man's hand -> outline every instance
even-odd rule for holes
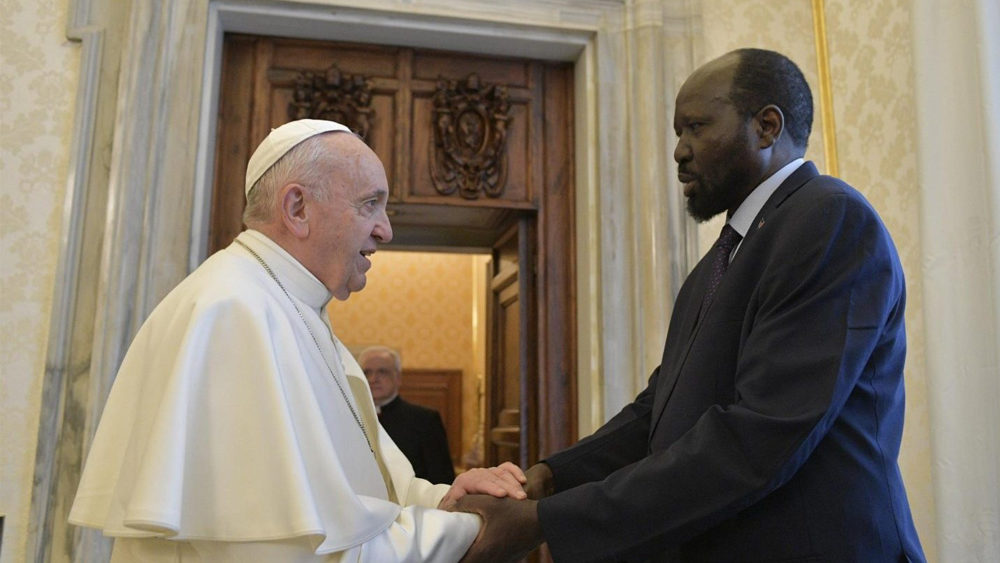
[[[453,483],[451,488],[439,503],[438,508],[446,510],[452,510],[456,502],[467,494],[484,494],[496,497],[509,497],[520,500],[526,499],[527,495],[522,486],[526,481],[526,475],[516,464],[505,462],[496,467],[472,469],[458,476]]]
[[[524,489],[527,494],[529,499],[539,500],[548,496],[554,493],[553,475],[549,466],[544,461],[531,466],[526,473],[526,482]]]
[[[537,514],[537,500],[515,500],[511,498],[498,498],[482,495],[467,495],[457,502],[454,510],[479,514],[484,522],[476,539],[463,558],[461,563],[475,563],[480,562],[495,563],[518,560],[543,542],[541,530]]]

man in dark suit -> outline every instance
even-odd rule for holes
[[[452,465],[446,433],[440,415],[437,411],[407,402],[398,396],[402,376],[400,357],[396,351],[387,347],[375,346],[364,349],[358,356],[358,360],[367,378],[378,413],[379,422],[410,462],[416,476],[434,483],[451,484],[455,478],[454,466]]]
[[[726,211],[728,221],[718,242],[688,276],[677,297],[660,366],[637,398],[594,434],[529,469],[530,501],[506,502],[468,496],[457,508],[480,513],[487,521],[467,560],[505,561],[546,540],[556,561],[820,561],[841,562],[924,561],[897,464],[904,412],[904,279],[896,250],[879,216],[858,192],[837,178],[819,175],[813,163],[802,161],[812,123],[812,95],[799,69],[787,58],[771,51],[743,49],[711,61],[693,73],[678,92],[674,125],[678,140],[674,155],[691,215],[700,222]]]

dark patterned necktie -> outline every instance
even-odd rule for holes
[[[718,239],[710,251],[712,253],[711,260],[711,267],[708,287],[706,291],[702,307],[703,312],[711,301],[718,286],[729,264],[729,259],[732,252],[743,237],[731,226],[727,223],[723,228]]]

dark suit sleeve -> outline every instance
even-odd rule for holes
[[[455,478],[455,474],[451,459],[446,433],[439,413],[430,409],[426,427],[427,431],[425,437],[421,453],[427,473],[427,479],[433,483],[451,484]]]
[[[552,469],[555,491],[562,491],[587,482],[602,480],[614,471],[643,458],[647,452],[652,406],[659,371],[657,367],[650,376],[646,389],[639,394],[634,401],[625,407],[614,417],[594,433],[568,448],[544,460]]]
[[[545,537],[556,560],[575,561],[644,558],[686,540],[757,502],[789,479],[801,467],[834,422],[876,348],[905,346],[902,330],[903,278],[891,241],[876,214],[860,196],[842,192],[815,199],[788,224],[769,252],[752,258],[764,260],[765,272],[746,318],[751,319],[736,366],[733,402],[713,405],[676,441],[610,473],[605,479],[585,483],[542,500],[538,510]],[[605,433],[606,441],[623,432],[631,442],[627,422]],[[605,455],[590,453],[576,461],[586,464]],[[714,378],[720,374],[684,373],[685,377]]]

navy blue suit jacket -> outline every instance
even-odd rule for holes
[[[838,179],[820,175],[809,161],[783,182],[754,220],[702,320],[698,320],[710,264],[703,259],[692,272],[677,295],[661,363],[636,399],[593,435],[548,460],[557,493],[539,502],[538,512],[546,540],[556,561],[796,561],[867,562],[924,561],[897,464],[904,414],[904,279],[896,250],[879,216],[858,192]]]

